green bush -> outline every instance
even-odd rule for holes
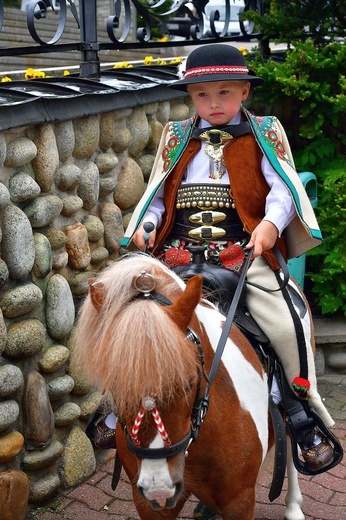
[[[318,166],[315,172],[318,176],[319,182],[317,216],[324,239],[323,244],[309,252],[307,265],[308,269],[307,276],[311,278],[313,292],[322,314],[346,314],[346,243],[345,239],[346,207],[346,187],[345,158],[340,158],[331,162],[327,161]]]
[[[318,205],[316,211],[324,239],[323,244],[308,254],[309,270],[307,274],[311,279],[311,290],[315,297],[315,301],[322,314],[346,313],[346,285],[343,280],[346,269],[345,217],[346,186],[345,163],[346,141],[345,130],[346,108],[346,45],[340,42],[334,41],[322,46],[315,46],[312,40],[295,43],[295,47],[289,50],[283,60],[278,61],[272,58],[266,60],[259,54],[254,54],[247,61],[251,69],[266,80],[266,86],[255,89],[251,102],[250,108],[255,112],[264,114],[271,113],[278,116],[283,123],[289,138],[298,171],[311,171],[316,174],[318,183]]]

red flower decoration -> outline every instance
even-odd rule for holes
[[[307,396],[307,393],[310,388],[310,383],[307,379],[299,377],[295,377],[292,383],[292,387],[299,397],[304,398]]]
[[[169,148],[173,148],[177,146],[178,142],[178,141],[177,137],[173,136],[169,139],[168,144]]]
[[[176,248],[170,248],[165,254],[164,260],[164,264],[168,267],[171,268],[178,266],[185,265],[189,264],[191,261],[191,253],[185,250],[180,249]]]
[[[267,135],[268,135],[269,140],[273,142],[276,142],[278,140],[278,136],[277,136],[276,132],[275,132],[271,130],[270,130]]]
[[[168,147],[165,147],[162,152],[162,155],[163,159],[167,159],[169,156],[169,154],[170,152]]]
[[[236,271],[240,271],[243,264],[245,255],[243,249],[238,245],[233,244],[224,249],[220,253],[219,258],[221,262],[227,269]]]

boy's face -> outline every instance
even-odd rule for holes
[[[212,126],[225,125],[238,113],[242,101],[246,100],[248,96],[250,88],[250,82],[236,81],[228,81],[208,82],[196,84],[192,84],[188,86],[188,90],[199,116],[203,119],[209,122]]]

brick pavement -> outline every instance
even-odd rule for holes
[[[104,460],[93,477],[83,484],[71,491],[64,492],[51,504],[44,508],[33,510],[29,515],[29,520],[56,520],[60,519],[69,520],[139,520],[132,499],[130,485],[124,473],[114,493],[111,488],[111,482],[113,467],[113,451],[107,453],[108,460]],[[341,463],[329,472],[313,477],[300,475],[300,486],[304,497],[303,510],[307,520],[346,520],[346,456]],[[320,392],[336,422],[333,431],[342,442],[344,450],[346,449],[346,375],[325,375],[318,378]],[[267,498],[271,480],[270,470],[264,470],[257,488],[257,502],[255,520],[282,520],[284,516],[284,494],[271,504]],[[179,519],[184,520],[192,519],[193,510],[197,502],[196,498],[192,498],[186,504],[180,515]],[[285,479],[284,490],[288,488]]]

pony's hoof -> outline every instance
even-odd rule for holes
[[[199,502],[193,513],[193,518],[196,520],[213,520],[217,518],[218,514],[213,511],[209,509],[201,502]]]

